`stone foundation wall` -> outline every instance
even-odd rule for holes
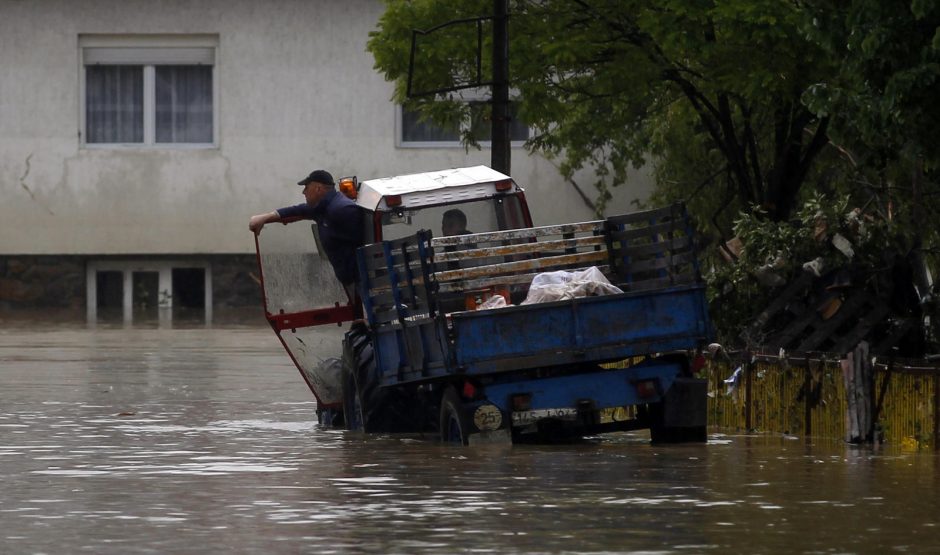
[[[0,256],[0,309],[4,310],[53,308],[58,309],[85,310],[85,265],[86,257],[78,256]]]

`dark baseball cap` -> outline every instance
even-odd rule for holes
[[[305,186],[309,183],[314,182],[324,184],[324,185],[335,186],[335,184],[332,175],[328,172],[324,170],[315,170],[302,180],[298,182],[298,185]]]

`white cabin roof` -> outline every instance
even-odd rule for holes
[[[511,180],[509,176],[483,165],[459,168],[366,180],[361,183],[356,201],[358,205],[370,210],[387,209],[384,197],[397,195],[402,197],[401,208],[410,208],[489,197],[496,195],[495,182]],[[511,191],[521,190],[513,183]]]

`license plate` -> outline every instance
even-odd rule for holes
[[[548,418],[566,420],[574,420],[577,416],[577,408],[554,408],[550,409],[543,409],[524,411],[516,411],[512,413],[512,426],[526,426],[534,423],[540,420]]]

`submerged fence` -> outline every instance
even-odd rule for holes
[[[820,353],[795,355],[785,357],[742,353],[708,363],[704,369],[709,381],[709,424],[727,429],[778,433],[808,437],[839,438],[852,442],[870,440],[898,445],[908,449],[937,448],[940,444],[940,367],[908,360],[877,360],[869,366],[870,378],[863,383],[852,379],[853,367],[833,355]]]

